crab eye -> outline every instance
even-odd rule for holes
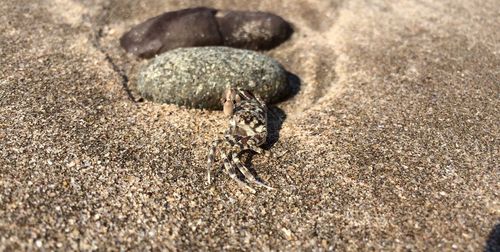
[[[224,97],[223,97],[220,99],[220,103],[223,104],[226,102],[226,98]]]

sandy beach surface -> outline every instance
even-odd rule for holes
[[[378,0],[218,1],[142,1],[2,0],[0,6],[0,186],[0,251],[29,250],[199,250],[299,250],[478,251],[499,248],[500,238],[500,110],[500,6],[498,0],[388,1]],[[291,39],[274,49],[263,53],[276,59],[300,81],[300,90],[295,96],[274,106],[273,111],[283,120],[273,120],[271,151],[284,154],[277,158],[253,155],[250,162],[260,178],[278,190],[259,189],[253,194],[241,188],[219,169],[211,186],[206,185],[207,146],[227,127],[223,112],[191,109],[139,100],[134,88],[136,72],[146,62],[126,53],[119,46],[119,37],[134,25],[160,13],[195,6],[204,6],[225,9],[271,11],[292,23],[295,31]]]

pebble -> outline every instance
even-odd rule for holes
[[[198,7],[163,13],[137,25],[123,35],[120,39],[120,45],[128,52],[143,58],[150,58],[154,56],[173,49],[183,47],[208,46],[227,46],[246,49],[259,50],[268,50],[287,40],[293,32],[291,25],[282,18],[271,13],[265,12],[235,11],[220,11],[215,9],[203,7]]]
[[[195,47],[191,48],[180,48],[167,52],[156,57],[143,68],[139,73],[137,85],[138,90],[144,98],[157,102],[181,105],[194,108],[221,109],[220,99],[224,90],[229,86],[240,87],[250,90],[259,95],[267,102],[273,103],[279,101],[288,94],[287,74],[278,62],[269,57],[254,51],[224,47]]]

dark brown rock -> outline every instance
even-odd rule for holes
[[[293,32],[293,30],[289,23],[279,16],[265,12],[227,11],[229,12],[217,12],[217,21],[219,25],[219,29],[224,41],[224,45],[233,47],[257,50],[268,50],[280,44],[288,39]]]
[[[273,48],[288,39],[293,32],[290,24],[280,17],[271,13],[261,12],[229,11],[220,11],[210,8],[198,7],[170,12],[152,18],[134,27],[120,38],[120,44],[128,52],[144,58],[149,58],[166,51],[181,47],[207,46],[222,45],[239,48],[257,50],[265,50]]]
[[[120,44],[126,51],[134,54],[140,57],[148,58],[166,51],[180,47],[219,45],[223,44],[222,38],[218,30],[218,26],[215,17],[216,10],[203,7],[199,7],[164,13],[164,14],[154,17],[136,26],[126,33],[120,39]]]

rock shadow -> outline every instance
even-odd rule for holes
[[[281,98],[276,101],[276,103],[282,102],[290,99],[297,95],[300,91],[301,87],[301,82],[300,78],[296,75],[288,71],[286,71],[287,79],[287,88],[283,95],[282,94]],[[269,106],[272,107],[272,106],[273,105]]]

